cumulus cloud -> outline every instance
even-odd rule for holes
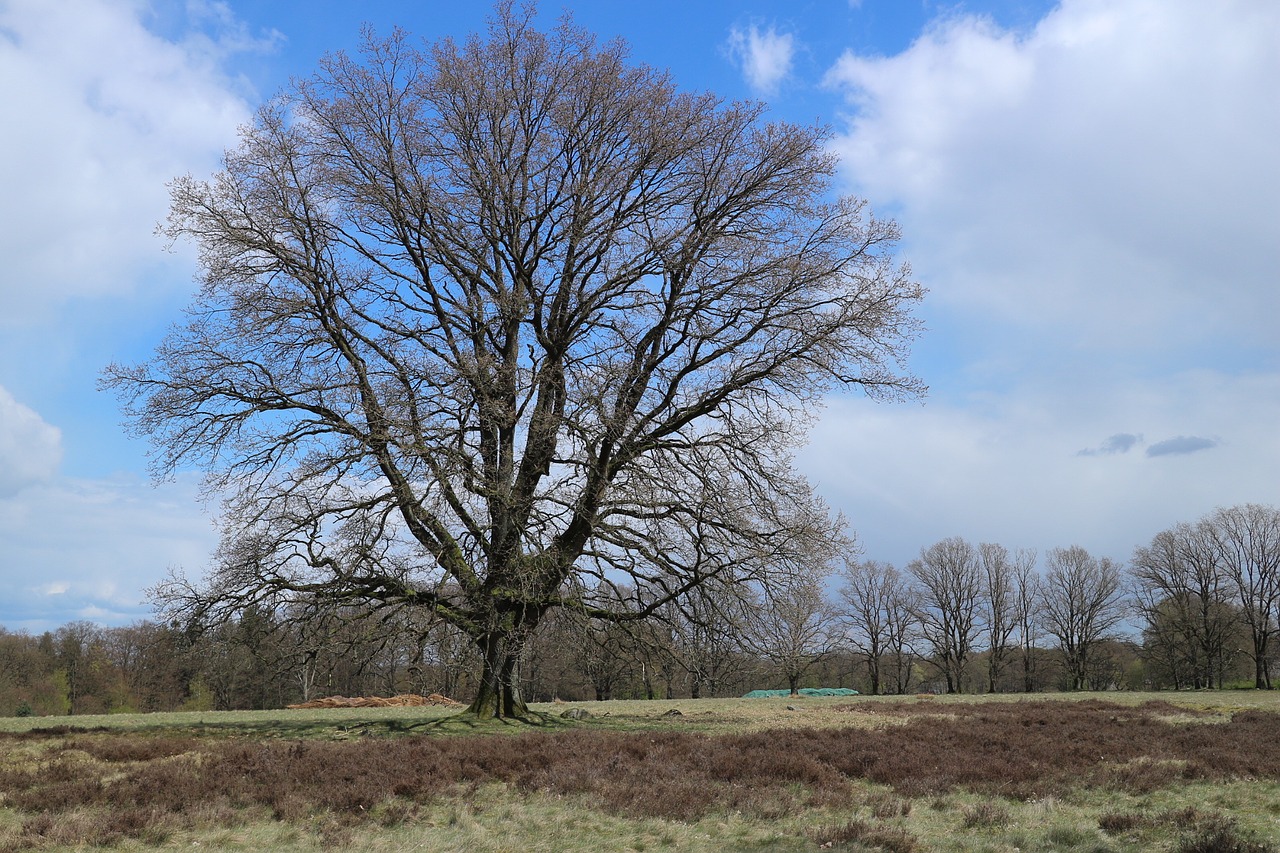
[[[1184,0],[1061,0],[1035,26],[1010,31],[981,16],[958,14],[939,19],[902,53],[885,57],[846,52],[825,79],[845,100],[847,112],[833,145],[849,188],[901,223],[904,254],[931,295],[922,310],[930,330],[919,342],[912,366],[933,389],[925,407],[870,407],[839,402],[823,417],[802,462],[861,535],[873,559],[907,560],[926,544],[954,534],[1040,549],[1076,543],[1121,560],[1160,529],[1227,504],[1274,501],[1280,461],[1273,425],[1280,421],[1280,354],[1273,322],[1280,313],[1280,221],[1273,209],[1280,192],[1280,161],[1272,150],[1279,135],[1280,3]],[[1141,425],[1146,435],[1177,436],[1191,422],[1198,434],[1144,446],[1137,432],[1116,433],[1115,424]],[[1152,464],[1177,452],[1179,464]]]
[[[781,83],[790,73],[796,47],[793,35],[788,33],[779,33],[773,25],[762,31],[756,24],[752,24],[745,30],[736,26],[731,29],[727,45],[728,54],[740,68],[749,86],[758,94],[769,96],[776,94]]]
[[[0,626],[44,630],[84,616],[118,623],[149,615],[141,591],[178,564],[198,573],[213,546],[214,532],[191,483],[152,488],[140,478],[90,479],[83,471],[111,471],[130,464],[126,456],[99,452],[118,416],[87,388],[105,350],[117,351],[157,320],[146,309],[162,282],[176,282],[185,293],[194,266],[190,255],[168,255],[152,230],[168,211],[166,183],[178,174],[211,172],[261,96],[230,70],[246,51],[272,51],[280,36],[251,32],[222,0],[75,0],[0,0],[0,180],[4,201],[0,208],[0,359],[7,365],[0,389]],[[39,410],[57,413],[57,428],[19,398],[39,398]]]
[[[0,386],[0,499],[14,496],[28,486],[48,480],[55,475],[62,457],[61,431],[43,420],[38,413],[19,402],[4,388]]]
[[[1111,455],[1122,453],[1126,453],[1142,440],[1142,436],[1127,433],[1113,434],[1097,447],[1082,449],[1076,453],[1080,456],[1088,456]]]
[[[219,64],[229,51],[270,48],[274,35],[256,41],[230,19],[224,3],[193,3],[186,10],[196,28],[171,41],[143,26],[148,4],[119,0],[80,0],[74,3],[14,0],[0,5],[0,103],[6,132],[0,136],[0,185],[5,187],[6,203],[0,210],[0,253],[7,265],[0,284],[4,323],[19,323],[48,313],[69,297],[127,292],[136,285],[139,270],[161,265],[164,256],[152,230],[167,210],[166,181],[191,169],[211,169],[249,113],[243,85],[226,77]]]
[[[1248,2],[1207,4],[1194,0],[1064,0],[1028,33],[1010,33],[981,16],[943,18],[900,55],[883,57],[846,53],[826,76],[829,84],[845,94],[851,109],[845,132],[834,142],[854,188],[899,213],[918,274],[937,285],[932,297],[950,308],[1097,349],[1159,348],[1183,351],[1229,333],[1243,342],[1271,346],[1280,302],[1273,271],[1280,267],[1280,220],[1274,214],[1274,199],[1280,195],[1280,160],[1271,148],[1280,134],[1280,102],[1273,90],[1280,73],[1280,4]]]
[[[1215,439],[1191,436],[1178,436],[1155,443],[1146,449],[1147,457],[1154,457],[1170,455],[1181,455],[1193,453],[1219,446],[1219,441]]]

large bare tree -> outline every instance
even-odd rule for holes
[[[1074,690],[1089,689],[1092,664],[1098,647],[1126,614],[1126,604],[1119,565],[1107,557],[1095,558],[1082,547],[1053,548],[1048,553],[1046,574],[1042,582],[1041,599],[1044,629],[1058,641],[1070,686]]]
[[[910,672],[910,649],[917,605],[914,592],[899,571],[891,564],[875,561],[855,562],[849,557],[844,563],[841,575],[843,582],[839,590],[843,605],[841,614],[847,642],[865,658],[870,689],[873,696],[886,692],[904,693]],[[892,676],[892,684],[888,684],[888,676]]]
[[[1033,692],[1035,681],[1036,644],[1040,635],[1042,618],[1040,610],[1041,582],[1036,570],[1037,552],[1033,549],[1019,549],[1016,553],[1011,579],[1012,589],[1013,615],[1022,673],[1022,690],[1027,693]]]
[[[1272,640],[1280,629],[1280,509],[1257,504],[1245,504],[1216,510],[1201,521],[1200,525],[1234,592],[1234,602],[1252,640],[1249,652],[1254,664],[1256,689],[1271,689],[1270,654]]]
[[[998,681],[1009,661],[1012,650],[1009,642],[1017,627],[1016,584],[1017,562],[1026,559],[1021,551],[1016,558],[1010,556],[1007,547],[994,543],[983,543],[978,546],[983,578],[982,601],[986,642],[988,651],[987,668],[987,692],[997,692]]]
[[[1147,622],[1147,636],[1160,638],[1155,651],[1172,664],[1171,671],[1177,678],[1185,666],[1189,685],[1199,688],[1221,687],[1230,656],[1229,641],[1239,622],[1236,611],[1231,605],[1232,585],[1210,524],[1203,520],[1196,524],[1181,523],[1157,534],[1148,546],[1137,548],[1129,566],[1134,586],[1134,601]]]
[[[795,566],[784,579],[758,591],[744,610],[744,640],[748,649],[773,665],[785,679],[790,693],[796,695],[802,678],[808,671],[835,651],[838,639],[835,610],[827,596],[826,582],[832,572],[838,535],[813,538],[813,550],[802,565]],[[843,544],[844,550],[853,550],[854,544],[850,541]]]
[[[950,537],[921,550],[920,557],[907,565],[918,584],[917,615],[923,637],[932,649],[933,661],[944,675],[947,693],[964,693],[968,664],[983,627],[982,596],[984,578],[978,549],[961,537]]]
[[[632,620],[711,579],[759,582],[796,542],[791,522],[810,513],[810,492],[791,470],[789,451],[826,390],[856,386],[879,398],[920,392],[898,366],[918,326],[910,313],[923,292],[892,256],[895,224],[872,217],[860,200],[832,196],[834,162],[820,129],[762,120],[763,106],[678,91],[665,72],[629,63],[623,43],[600,44],[568,20],[541,32],[531,11],[499,5],[486,35],[419,48],[402,32],[380,41],[369,33],[359,58],[337,53],[262,109],[214,178],[175,180],[167,235],[199,246],[203,285],[185,324],[172,331],[148,364],[109,366],[104,382],[118,391],[134,429],[154,440],[156,474],[201,465],[212,490],[226,494],[223,544],[206,582],[176,578],[157,591],[171,609],[212,618],[218,609],[275,604],[298,594],[429,609],[473,638],[485,663],[475,713],[523,714],[517,679],[521,648],[549,607],[570,606],[595,619]],[[595,600],[591,592],[623,585],[634,593]]]

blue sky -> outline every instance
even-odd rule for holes
[[[1280,503],[1280,151],[1280,5],[1268,0],[987,0],[960,4],[906,0],[712,3],[583,1],[541,6],[548,21],[565,9],[603,38],[624,37],[636,61],[669,68],[683,87],[769,101],[773,117],[828,125],[841,160],[840,186],[899,219],[903,254],[929,291],[911,367],[931,388],[924,402],[890,405],[847,396],[829,399],[798,462],[859,535],[866,557],[904,564],[930,543],[951,535],[1041,550],[1075,544],[1121,561],[1166,526],[1239,502]],[[166,181],[182,173],[209,174],[255,106],[330,50],[354,48],[362,22],[386,33],[396,24],[428,40],[478,31],[489,11],[483,3],[213,2],[209,0],[0,0],[0,375],[0,626],[40,630],[83,618],[114,625],[149,616],[143,591],[173,566],[199,575],[215,542],[214,505],[202,504],[195,474],[156,486],[148,482],[144,444],[123,434],[115,399],[94,389],[104,364],[145,358],[192,295],[193,253],[153,235],[166,210]]]

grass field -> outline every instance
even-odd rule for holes
[[[476,725],[439,708],[346,709],[0,719],[0,850],[116,849],[462,851],[724,850],[999,851],[1065,850],[1254,853],[1280,849],[1280,695],[1248,691],[1050,696],[737,699],[539,705],[535,722]],[[574,707],[593,715],[577,722],[559,716]]]

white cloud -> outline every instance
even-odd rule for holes
[[[951,308],[1076,341],[1123,351],[1131,346],[1180,349],[1227,334],[1270,346],[1280,303],[1273,272],[1280,267],[1280,222],[1273,210],[1280,192],[1280,158],[1274,157],[1274,141],[1280,137],[1280,100],[1273,91],[1280,72],[1280,4],[1243,1],[1205,4],[1196,0],[1066,0],[1025,36],[1014,35],[979,17],[956,17],[939,22],[901,55],[885,58],[846,54],[828,74],[828,82],[844,91],[856,111],[835,145],[857,190],[900,213],[918,270],[926,279],[943,279],[932,297]]]
[[[152,616],[142,591],[162,579],[170,567],[179,567],[198,577],[216,545],[216,530],[198,499],[194,479],[154,487],[138,477],[94,481],[62,479],[30,487],[19,498],[0,499],[0,565],[6,569],[0,576],[0,626],[42,631],[81,617],[116,624]]]
[[[4,388],[0,386],[0,499],[14,495],[31,485],[46,481],[55,475],[62,457],[61,431],[47,423],[33,410],[19,402]]]
[[[59,472],[65,442],[70,463],[104,445],[95,437],[117,426],[102,411],[101,398],[79,399],[86,387],[84,353],[128,348],[132,337],[158,322],[145,309],[159,286],[175,285],[174,299],[190,290],[191,256],[167,256],[152,230],[168,211],[166,183],[178,174],[212,172],[259,96],[226,71],[234,54],[272,49],[278,35],[254,36],[220,0],[10,0],[0,3],[0,176],[5,204],[0,205],[0,345],[9,355],[4,382],[46,411],[57,411],[60,429],[0,388],[0,625],[41,631],[80,617],[120,623],[149,615],[141,591],[177,564],[198,573],[213,547],[215,535],[190,483],[152,488],[139,478],[85,479]],[[123,465],[105,459],[99,467],[110,471]]]
[[[1208,4],[1193,0],[1063,0],[1033,28],[1015,34],[973,15],[942,18],[898,56],[872,57],[847,53],[826,76],[851,107],[844,130],[833,142],[850,186],[901,221],[905,251],[929,293],[915,368],[933,389],[926,406],[874,406],[840,400],[824,416],[803,459],[833,504],[847,514],[875,559],[903,560],[950,534],[1042,550],[1075,543],[1122,560],[1164,526],[1195,519],[1219,505],[1279,502],[1280,343],[1274,328],[1280,312],[1280,218],[1274,214],[1280,191],[1280,100],[1273,92],[1280,73],[1280,4],[1239,0]]]
[[[850,398],[831,400],[798,463],[829,501],[845,513],[864,545],[868,558],[904,563],[926,546],[951,535],[1040,550],[1077,543],[1097,554],[1124,560],[1159,531],[1181,521],[1193,521],[1218,506],[1252,502],[1275,505],[1280,456],[1274,425],[1280,421],[1280,376],[1234,377],[1198,370],[1163,380],[1062,393],[1050,388],[1012,394],[987,406],[966,408],[938,403],[893,406]],[[1211,434],[1221,438],[1210,452],[1189,452],[1191,445],[1170,445],[1166,455],[1130,452],[1081,455],[1077,450],[1116,430],[1121,425],[1149,435]]]
[[[245,32],[213,17],[222,4],[205,4],[188,11],[216,31],[198,30],[176,42],[155,35],[141,23],[149,4],[128,0],[79,0],[75,3],[13,0],[0,5],[0,118],[7,130],[0,137],[0,186],[5,187],[6,203],[0,211],[0,253],[7,263],[0,285],[5,322],[15,324],[46,315],[69,297],[128,292],[136,286],[141,270],[164,263],[164,255],[152,229],[167,211],[166,182],[178,173],[215,167],[222,149],[234,141],[235,128],[249,117],[249,109],[218,65],[227,52],[252,46]]]
[[[755,93],[771,96],[776,94],[781,83],[790,73],[795,49],[795,41],[792,34],[779,32],[772,26],[763,31],[753,23],[745,30],[736,26],[731,29],[727,47],[730,56],[741,69],[748,84]]]

